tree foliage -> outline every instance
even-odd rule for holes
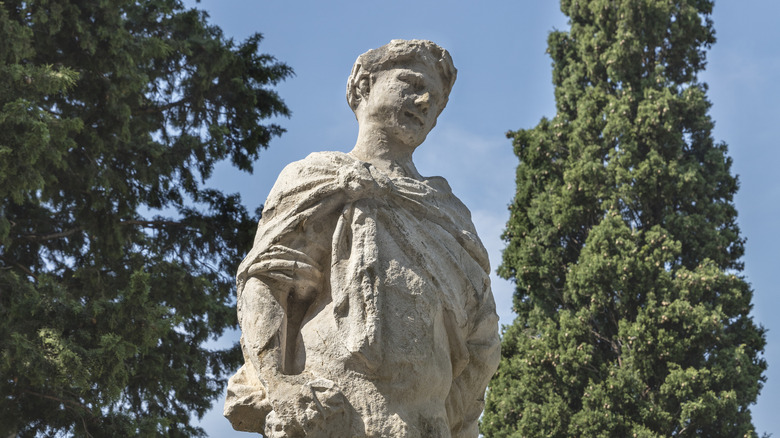
[[[283,129],[263,121],[289,111],[270,86],[292,74],[290,68],[259,52],[259,33],[237,44],[208,22],[205,12],[185,9],[180,0],[113,1],[97,0],[0,1],[0,371],[0,436],[70,433],[79,436],[198,435],[204,432],[190,424],[191,415],[202,416],[223,389],[225,376],[240,363],[240,348],[210,349],[204,343],[237,325],[232,295],[235,267],[251,244],[258,213],[249,214],[236,195],[226,195],[205,185],[216,163],[228,159],[239,169],[250,172],[260,150]]]
[[[519,316],[504,332],[501,365],[490,386],[481,430],[488,437],[701,437],[755,436],[748,407],[755,402],[763,381],[765,333],[750,317],[752,290],[741,273],[744,239],[740,237],[733,197],[738,187],[725,144],[713,142],[706,85],[696,78],[705,65],[705,51],[715,41],[711,15],[712,0],[562,0],[561,9],[570,19],[570,31],[553,31],[547,40],[553,66],[557,115],[551,120],[544,119],[534,128],[510,133],[518,160],[516,193],[504,237],[508,244],[498,273],[517,282],[513,307]]]

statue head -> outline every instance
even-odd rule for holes
[[[406,144],[415,147],[421,143],[436,123],[437,117],[445,107],[457,73],[448,52],[434,43],[426,40],[393,40],[382,47],[368,51],[357,58],[347,84],[347,100],[362,126],[368,124],[386,131]]]
[[[447,51],[431,41],[423,40],[405,40],[395,39],[381,47],[367,51],[357,58],[347,83],[347,91],[346,96],[349,104],[353,111],[357,110],[362,96],[356,92],[361,86],[371,85],[372,75],[378,72],[416,63],[426,65],[439,76],[444,87],[442,94],[443,100],[440,105],[440,112],[445,107],[451,90],[455,81],[457,73],[450,55]]]

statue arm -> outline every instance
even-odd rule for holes
[[[500,359],[500,341],[497,328],[498,317],[495,311],[495,303],[492,294],[488,289],[483,298],[474,317],[474,323],[466,340],[466,346],[469,357],[468,363],[460,374],[455,377],[447,405],[447,409],[453,438],[472,438],[478,436],[478,423],[484,407],[484,399],[486,387],[496,370]]]
[[[295,250],[276,244],[263,253],[247,268],[247,277],[238,300],[239,323],[242,329],[247,356],[258,370],[266,369],[272,364],[272,368],[283,374],[297,374],[301,371],[296,361],[298,331],[309,305],[316,297],[322,286],[322,271],[319,265],[305,252]],[[309,252],[318,253],[316,246],[310,245]]]
[[[230,381],[225,407],[225,414],[237,430],[265,433],[268,437],[303,436],[302,429],[313,430],[339,412],[344,412],[346,400],[334,383],[311,374],[305,368],[305,350],[300,338],[300,329],[312,304],[319,298],[327,281],[331,247],[335,226],[349,198],[363,194],[372,181],[370,172],[341,153],[312,154],[305,160],[288,165],[278,179],[268,198],[252,249],[239,268],[237,305],[242,337],[241,341],[245,364]]]
[[[294,326],[297,314],[305,312],[305,308],[297,308],[303,299],[301,292],[292,287],[286,293],[279,295],[278,281],[270,281],[266,278],[254,276],[247,280],[243,294],[242,343],[246,372],[256,377],[253,381],[261,386],[262,399],[253,415],[263,417],[255,419],[253,429],[248,431],[265,433],[268,437],[284,437],[303,436],[303,431],[314,426],[330,413],[319,408],[339,404],[340,391],[332,382],[317,378],[304,371],[292,373],[290,368],[295,366],[298,333]],[[268,284],[277,283],[273,287]]]
[[[261,224],[257,233],[275,243],[267,247],[257,243],[252,256],[244,263],[239,278],[238,313],[242,334],[242,350],[246,362],[229,386],[225,412],[240,412],[235,408],[227,408],[231,404],[239,407],[249,404],[248,410],[253,418],[246,426],[237,426],[247,415],[228,416],[236,429],[265,433],[270,437],[299,436],[304,428],[312,428],[340,409],[343,396],[334,383],[305,372],[305,355],[300,337],[300,329],[311,304],[320,296],[326,276],[321,265],[328,259],[333,226],[327,224],[330,214],[316,215],[312,213],[329,213],[337,204],[330,199],[299,217],[290,217],[281,228],[288,231],[275,233],[270,230],[280,230],[277,222]],[[242,390],[242,383],[250,393],[244,397],[230,397],[232,384],[234,392]]]
[[[299,341],[299,328],[309,305],[320,289],[319,277],[323,274],[302,262],[283,263],[277,260],[268,265],[268,271],[262,266],[257,266],[245,283],[239,301],[239,318],[242,330],[242,348],[246,363],[236,376],[241,376],[238,381],[231,380],[234,392],[241,391],[240,385],[249,382],[253,386],[251,395],[235,401],[248,401],[253,405],[239,413],[240,408],[232,410],[240,415],[229,417],[235,429],[263,433],[270,438],[304,436],[305,431],[320,427],[330,416],[342,411],[345,404],[340,390],[332,381],[314,376],[304,370],[302,347]],[[265,265],[261,259],[257,265]]]

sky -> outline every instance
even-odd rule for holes
[[[226,165],[218,167],[210,183],[227,193],[239,192],[250,212],[263,203],[280,171],[286,165],[321,150],[349,151],[355,143],[358,125],[345,99],[346,81],[356,57],[395,38],[432,40],[450,51],[459,75],[447,106],[425,143],[415,153],[414,160],[421,175],[446,177],[456,195],[469,207],[477,230],[489,253],[493,272],[500,263],[504,243],[500,239],[514,191],[514,173],[517,161],[505,132],[534,127],[542,117],[555,116],[550,57],[545,54],[547,34],[554,29],[567,30],[567,18],[560,12],[557,1],[521,0],[448,1],[414,0],[371,2],[349,0],[315,1],[204,0],[197,4],[190,0],[187,4],[208,11],[212,23],[222,28],[226,36],[241,41],[257,31],[265,35],[259,49],[294,68],[295,75],[274,88],[292,111],[291,118],[273,119],[288,131],[262,152],[251,176]],[[728,144],[734,173],[739,175],[740,189],[735,199],[742,235],[747,239],[744,274],[754,289],[754,320],[768,330],[764,357],[768,362],[767,381],[756,404],[751,408],[757,432],[780,434],[780,416],[776,415],[780,400],[780,319],[776,315],[780,307],[774,275],[780,272],[780,240],[774,226],[780,216],[780,150],[775,139],[780,113],[776,100],[780,93],[780,49],[776,19],[780,14],[780,3],[775,0],[717,1],[713,16],[718,41],[708,53],[708,66],[699,78],[708,84],[715,141]],[[246,437],[251,435],[234,431],[221,414],[223,399],[199,423],[212,437]],[[514,317],[511,311],[512,284],[493,275],[493,289],[501,324],[510,324]],[[239,335],[234,331],[219,342],[236,342]]]

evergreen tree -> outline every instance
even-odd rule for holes
[[[733,199],[738,186],[725,143],[714,143],[705,85],[696,78],[705,65],[705,51],[715,40],[711,18],[712,0],[562,0],[561,9],[569,17],[570,30],[551,32],[548,42],[553,68],[557,114],[552,120],[542,119],[536,128],[510,133],[518,160],[517,189],[504,237],[507,243],[499,273],[517,284],[513,306],[518,319],[503,332],[502,363],[489,388],[482,430],[486,437],[755,437],[749,406],[754,403],[763,383],[765,333],[750,317],[752,290],[741,273],[744,241],[740,236]]]
[[[270,87],[291,74],[290,68],[258,52],[259,33],[238,44],[224,37],[203,12],[185,9],[180,0],[115,1],[81,0],[0,1],[0,395],[0,436],[70,435],[97,436],[204,435],[202,430],[189,424],[191,416],[201,416],[223,390],[225,377],[240,364],[240,348],[210,349],[205,343],[237,325],[233,300],[235,266],[250,247],[258,213],[249,214],[236,195],[226,195],[205,185],[216,163],[228,159],[242,171],[250,171],[258,154],[282,129],[263,120],[289,111]]]

